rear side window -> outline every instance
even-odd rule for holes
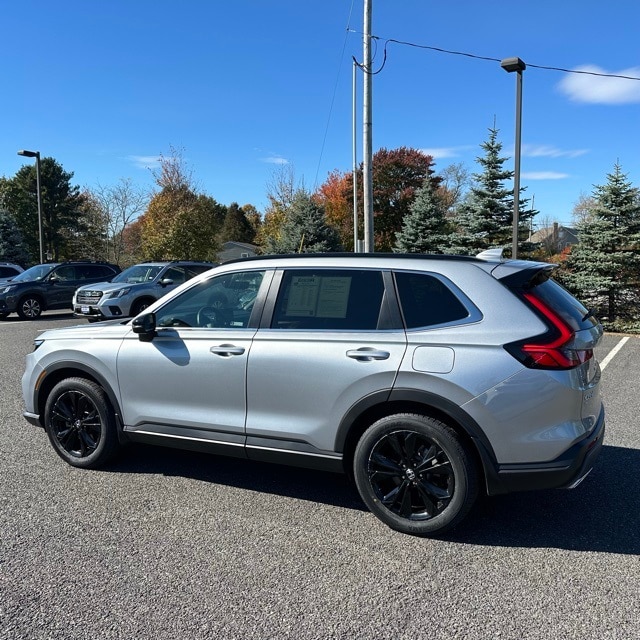
[[[589,329],[598,324],[598,320],[594,316],[590,315],[586,307],[561,285],[553,279],[548,279],[535,287],[531,291],[561,317],[570,328],[574,331]]]
[[[412,329],[449,323],[461,320],[469,316],[468,310],[449,287],[441,280],[429,274],[417,273],[395,272],[395,278],[406,328]]]
[[[382,272],[373,270],[310,270],[290,270],[285,272],[278,296],[271,325],[272,329],[333,330],[374,330],[378,327],[384,290]]]

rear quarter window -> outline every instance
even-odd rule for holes
[[[434,276],[422,273],[415,273],[395,272],[395,277],[401,308],[406,328],[413,329],[455,322],[468,318],[470,314],[467,308],[447,284]]]

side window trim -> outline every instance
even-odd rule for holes
[[[436,329],[475,323],[482,320],[483,315],[479,309],[463,291],[453,282],[447,277],[435,272],[427,271],[415,271],[407,269],[393,269],[393,276],[395,287],[395,291],[398,307],[401,314],[403,324],[407,333]],[[396,274],[404,274],[428,276],[437,280],[453,294],[467,311],[468,315],[459,319],[433,324],[429,324],[407,328],[404,318]]]
[[[372,332],[384,330],[402,330],[402,322],[397,302],[393,293],[389,294],[389,287],[394,285],[390,270],[379,268],[364,269],[355,267],[333,266],[318,266],[302,267],[297,265],[289,267],[277,269],[273,278],[259,328],[278,332],[291,330],[292,331],[352,332]],[[377,320],[377,326],[373,328],[309,328],[293,329],[273,327],[278,300],[286,281],[285,275],[289,272],[300,272],[298,271],[352,272],[357,275],[364,272],[377,274],[381,277],[382,295]]]

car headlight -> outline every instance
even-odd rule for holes
[[[8,293],[17,289],[17,285],[9,285],[1,289],[0,290],[0,294],[4,294]]]
[[[129,293],[131,289],[129,286],[128,288],[124,288],[113,292],[108,295],[107,299],[111,299],[120,297],[125,295]]]
[[[35,339],[33,344],[34,346],[33,351],[35,351],[44,343],[44,339]]]

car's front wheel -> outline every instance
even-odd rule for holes
[[[17,312],[21,319],[26,320],[31,320],[36,319],[42,314],[42,301],[36,296],[25,296],[18,302]]]
[[[94,382],[83,378],[68,378],[60,382],[53,388],[46,401],[44,417],[45,430],[56,453],[70,465],[83,468],[95,468],[103,465],[112,457],[118,447],[118,443],[113,410],[102,388]]]
[[[375,515],[393,529],[413,535],[425,536],[441,534],[459,524],[471,508],[478,494],[478,480],[475,462],[454,430],[439,420],[419,414],[397,414],[380,419],[364,433],[357,445],[354,458],[354,472],[356,484],[363,500]]]

